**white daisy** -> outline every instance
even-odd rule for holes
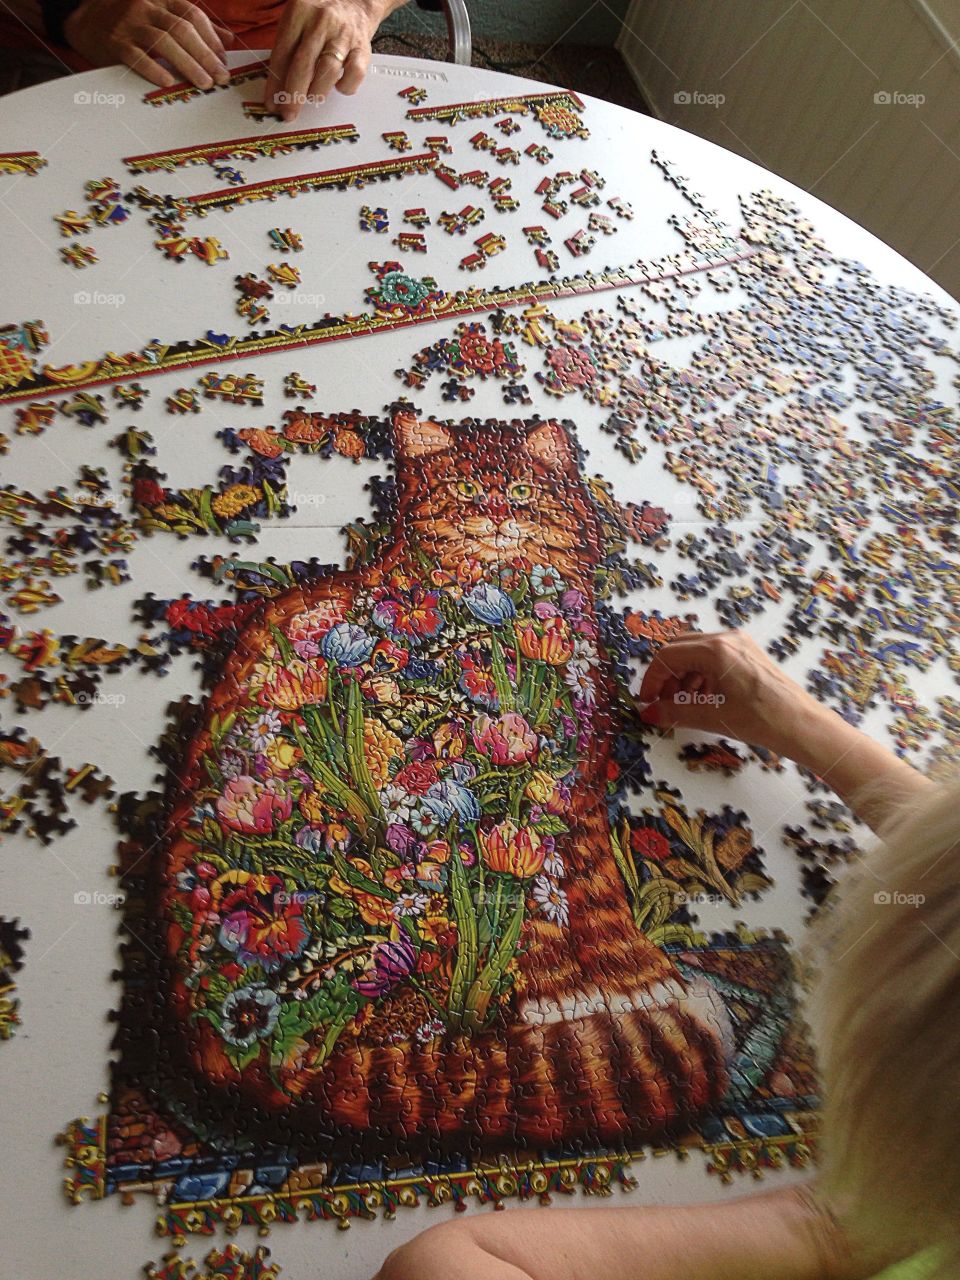
[[[568,901],[566,893],[548,876],[539,874],[533,882],[532,895],[540,910],[547,920],[562,927],[568,925]]]

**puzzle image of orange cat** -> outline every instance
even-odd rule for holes
[[[169,835],[153,881],[172,980],[171,1008],[197,1078],[267,1115],[291,1117],[302,1134],[373,1135],[399,1149],[501,1150],[578,1143],[635,1144],[686,1131],[725,1094],[732,1039],[722,1000],[706,980],[690,979],[638,928],[611,841],[607,802],[615,713],[611,662],[601,641],[593,586],[602,533],[569,430],[555,422],[450,427],[400,411],[394,420],[397,505],[393,535],[374,564],[269,598],[245,626],[209,700],[171,792]]]

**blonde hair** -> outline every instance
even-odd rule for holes
[[[812,1010],[820,1047],[825,1099],[823,1117],[825,1156],[822,1185],[854,1239],[892,1259],[933,1244],[944,1246],[943,1276],[955,1276],[960,1262],[960,848],[960,779],[927,788],[881,832],[881,842],[841,886],[836,903],[820,924],[821,974]]]

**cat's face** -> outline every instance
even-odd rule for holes
[[[430,556],[452,570],[469,557],[488,564],[509,563],[517,557],[567,570],[574,563],[594,562],[594,519],[579,478],[576,457],[563,427],[549,421],[529,428],[482,426],[452,430],[438,423],[401,413],[395,420],[398,477],[406,527]]]

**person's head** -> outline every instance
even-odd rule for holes
[[[825,1189],[842,1211],[845,1224],[862,1243],[893,1255],[939,1242],[947,1249],[942,1275],[956,1276],[960,1256],[960,779],[931,789],[882,833],[882,841],[841,888],[837,903],[823,922],[825,950],[815,1010],[825,1096],[823,1120]]]

